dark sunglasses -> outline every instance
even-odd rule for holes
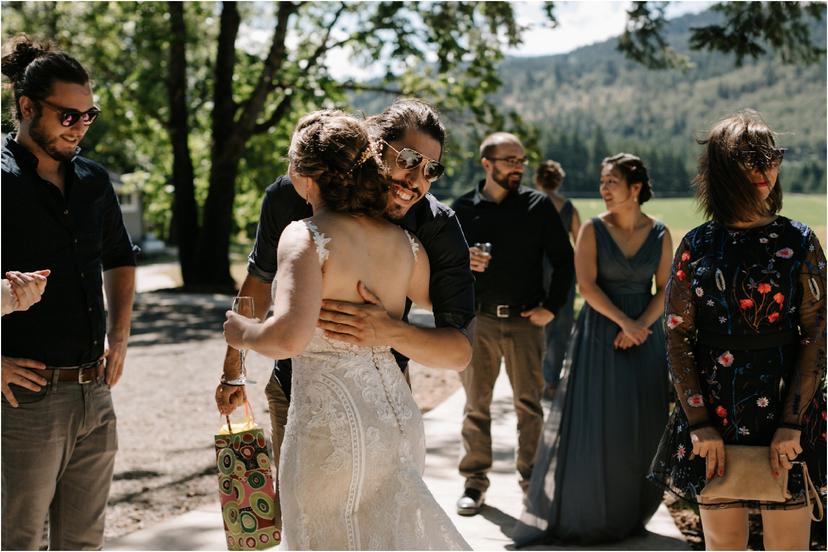
[[[82,112],[75,109],[58,105],[44,99],[40,99],[36,101],[44,103],[57,112],[60,123],[63,127],[70,127],[74,125],[80,120],[82,121],[84,126],[89,126],[95,121],[102,111],[96,105],[86,111]]]
[[[737,151],[736,156],[737,162],[746,170],[751,170],[755,169],[762,170],[778,167],[783,161],[784,155],[787,150],[786,148],[764,148],[762,149]]]
[[[397,167],[406,170],[412,170],[423,164],[423,175],[426,180],[431,183],[438,179],[444,173],[445,167],[437,161],[429,158],[414,149],[406,147],[398,150],[382,139],[382,143],[396,153],[396,158],[395,162]]]

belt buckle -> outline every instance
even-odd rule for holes
[[[497,305],[496,308],[496,317],[501,318],[507,318],[510,316],[510,312],[509,305]]]
[[[95,363],[89,366],[83,367],[78,368],[78,383],[82,385],[87,384],[94,382],[97,374],[96,368],[101,364],[101,359]],[[86,376],[85,371],[92,371],[92,376]]]

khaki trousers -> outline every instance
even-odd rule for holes
[[[485,492],[489,486],[488,471],[492,465],[491,419],[490,409],[494,386],[500,370],[501,359],[505,359],[505,368],[513,390],[513,402],[517,417],[518,448],[516,465],[521,478],[520,485],[525,491],[529,484],[536,451],[543,424],[543,413],[540,401],[543,385],[541,365],[545,346],[543,328],[534,325],[524,318],[498,318],[480,313],[477,317],[472,359],[468,367],[461,374],[461,380],[467,396],[462,427],[462,435],[465,452],[459,467],[460,474],[466,478],[465,487]]]
[[[105,514],[113,472],[117,443],[116,420],[109,387],[102,383],[82,384],[56,381],[35,392],[11,385],[20,407],[14,409],[3,397],[2,402],[2,549],[7,550],[38,550],[44,543],[44,525],[48,517],[49,550],[100,550],[103,545]]]
[[[277,493],[276,508],[276,519],[278,527],[282,527],[281,513],[281,509],[279,501],[279,467],[281,447],[283,441],[289,406],[289,402],[279,381],[273,374],[271,376],[265,390],[269,406],[269,413],[271,424],[271,442],[273,457],[273,464],[276,468],[275,484]]]

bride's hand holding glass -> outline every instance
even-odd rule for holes
[[[226,341],[229,346],[240,351],[246,349],[244,342],[244,334],[250,327],[258,323],[255,319],[249,318],[229,310],[226,313],[226,320],[224,324],[224,336]]]

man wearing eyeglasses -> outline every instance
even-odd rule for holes
[[[2,58],[2,73],[9,77],[14,91],[17,131],[2,141],[2,273],[12,268],[22,271],[50,269],[48,286],[37,305],[3,317],[2,350],[2,548],[34,551],[42,546],[43,529],[48,515],[50,550],[99,549],[103,546],[104,518],[117,448],[116,421],[110,390],[121,378],[127,346],[134,290],[135,258],[108,173],[103,167],[78,155],[82,139],[100,112],[94,105],[88,74],[73,57],[21,36],[10,41],[10,52]],[[105,311],[102,285],[106,291],[107,307]]]
[[[473,277],[469,268],[469,249],[454,212],[428,193],[432,183],[443,174],[443,166],[439,163],[446,133],[436,111],[417,99],[396,100],[384,113],[368,118],[374,138],[382,149],[384,163],[389,169],[390,187],[386,217],[417,236],[429,256],[431,270],[430,293],[436,328],[420,328],[405,322],[411,305],[407,303],[404,320],[392,319],[387,313],[377,297],[363,286],[359,288],[365,304],[324,301],[318,324],[330,338],[361,346],[391,346],[402,370],[406,370],[409,358],[430,367],[463,370],[471,357],[472,321],[474,317]],[[310,206],[296,193],[287,176],[282,176],[266,190],[254,247],[249,257],[248,274],[238,294],[253,296],[257,317],[263,320],[271,304],[271,284],[276,272],[276,250],[280,234],[289,223],[313,215]],[[267,387],[273,435],[274,464],[278,466],[280,448],[286,421],[290,392],[291,360],[279,360]],[[223,414],[229,413],[242,402],[244,388],[222,383],[216,390],[217,405]],[[228,348],[224,366],[223,382],[231,381],[239,376],[238,352]]]
[[[465,454],[460,463],[460,472],[466,479],[464,492],[456,504],[460,515],[474,515],[478,513],[489,485],[487,474],[492,464],[490,404],[502,359],[512,387],[517,420],[518,440],[517,468],[524,493],[528,487],[538,441],[543,423],[543,413],[540,402],[543,383],[541,365],[545,345],[543,328],[564,303],[574,275],[573,252],[557,211],[547,195],[520,185],[527,159],[521,141],[511,133],[499,132],[486,137],[479,149],[485,177],[474,190],[458,198],[453,205],[469,243],[478,244],[471,248],[471,268],[475,273],[477,321],[471,364],[460,376],[467,396],[462,431]],[[550,285],[543,286],[543,257],[549,260],[553,268]]]

